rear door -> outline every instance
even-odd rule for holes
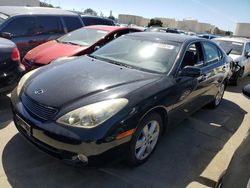
[[[204,90],[202,96],[203,100],[204,98],[204,102],[207,101],[212,101],[217,93],[218,93],[218,88],[222,81],[223,83],[226,73],[226,69],[227,71],[229,67],[226,66],[230,66],[225,63],[226,59],[226,58],[221,51],[216,45],[211,42],[207,41],[204,42],[202,42],[203,49],[204,53],[205,61],[202,68],[202,74],[203,72],[202,81],[202,86]]]
[[[63,16],[64,25],[65,25],[67,32],[70,32],[79,28],[83,27],[82,21],[81,21],[79,17],[75,16]]]
[[[63,26],[62,24],[59,16],[37,16],[36,19],[37,24],[36,35],[36,45],[39,45],[48,41],[56,39],[64,34]]]

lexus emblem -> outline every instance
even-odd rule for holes
[[[43,94],[44,92],[44,90],[42,89],[37,89],[37,91],[36,89],[34,93],[37,95]]]

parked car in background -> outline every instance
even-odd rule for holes
[[[216,184],[215,188],[229,188],[233,187],[242,188],[249,188],[250,186],[250,156],[250,137],[249,132],[248,132],[242,143],[240,145],[235,152],[229,164],[228,168],[224,171]],[[243,89],[242,92],[249,100],[250,98],[250,85],[246,85]]]
[[[42,66],[49,64],[52,61],[58,58],[62,57],[77,56],[92,53],[95,49],[100,47],[104,45],[114,39],[122,35],[134,32],[139,32],[139,29],[129,28],[114,26],[100,26],[87,26],[67,34],[55,40],[50,41],[39,46],[33,49],[26,54],[22,62],[26,69],[28,71],[36,68]]]
[[[151,32],[163,32],[170,33],[181,34],[185,34],[185,33],[175,28],[171,28],[157,27],[152,27],[148,28],[144,31]]]
[[[234,61],[235,63],[235,71],[230,81],[232,84],[237,85],[240,79],[245,76],[249,75],[250,71],[250,39],[244,38],[240,38],[232,37],[234,38],[229,38],[223,37],[225,38],[221,38],[211,39],[218,44],[226,51],[231,51],[229,55]]]
[[[214,43],[204,39],[189,36],[155,32],[138,32],[120,37],[112,41],[88,56],[80,56],[66,63],[63,59],[59,62],[31,71],[22,78],[17,88],[12,94],[12,100],[15,124],[20,133],[27,139],[41,149],[61,159],[75,163],[90,164],[94,161],[102,162],[101,157],[110,154],[108,160],[113,160],[117,157],[125,157],[130,165],[138,165],[144,163],[153,152],[163,132],[173,125],[179,122],[205,105],[215,108],[221,103],[228,78],[227,68],[229,67],[228,57],[220,47]]]
[[[95,16],[85,15],[81,15],[81,18],[85,26],[96,25],[104,25],[115,26],[115,24],[113,20],[106,18]]]
[[[20,52],[20,56],[23,57],[28,51],[37,46],[43,43],[57,38],[69,32],[79,28],[83,26],[83,23],[79,15],[71,12],[59,9],[53,8],[36,7],[32,7],[0,6],[0,36],[11,40],[16,44]]]
[[[221,36],[210,34],[199,34],[198,37],[205,38],[210,40],[214,38],[218,38]]]
[[[24,67],[20,62],[20,56],[19,51],[15,44],[11,41],[3,38],[0,38],[0,95],[8,93],[13,89],[15,88],[21,76],[24,71]]]

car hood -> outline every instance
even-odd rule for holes
[[[146,72],[134,69],[123,67],[109,63],[93,59],[87,56],[81,56],[83,57],[78,57],[69,62],[63,62],[53,63],[45,67],[43,67],[32,75],[27,81],[24,87],[24,92],[31,98],[41,104],[48,106],[59,108],[66,105],[98,93],[107,92],[113,95],[112,91],[119,89],[126,88],[126,92],[131,92],[138,88],[142,87],[159,79],[163,76],[160,75]],[[34,92],[40,89],[41,89],[45,92],[39,95]],[[127,85],[129,87],[123,87]]]
[[[36,63],[45,65],[58,58],[68,56],[72,56],[88,48],[88,46],[84,46],[74,45],[69,44],[59,43],[55,40],[51,41],[50,41],[38,46],[27,53],[24,58],[29,61],[31,60],[35,62]]]

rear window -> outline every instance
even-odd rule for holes
[[[41,17],[37,17],[37,26],[38,34],[52,34],[63,33],[63,30],[60,19],[59,17],[47,16],[43,16]]]
[[[85,26],[94,25],[115,25],[113,21],[111,20],[99,18],[93,17],[82,17],[82,20]]]
[[[63,17],[63,19],[67,28],[68,32],[75,30],[81,27],[83,27],[83,26],[79,18],[77,17]]]

